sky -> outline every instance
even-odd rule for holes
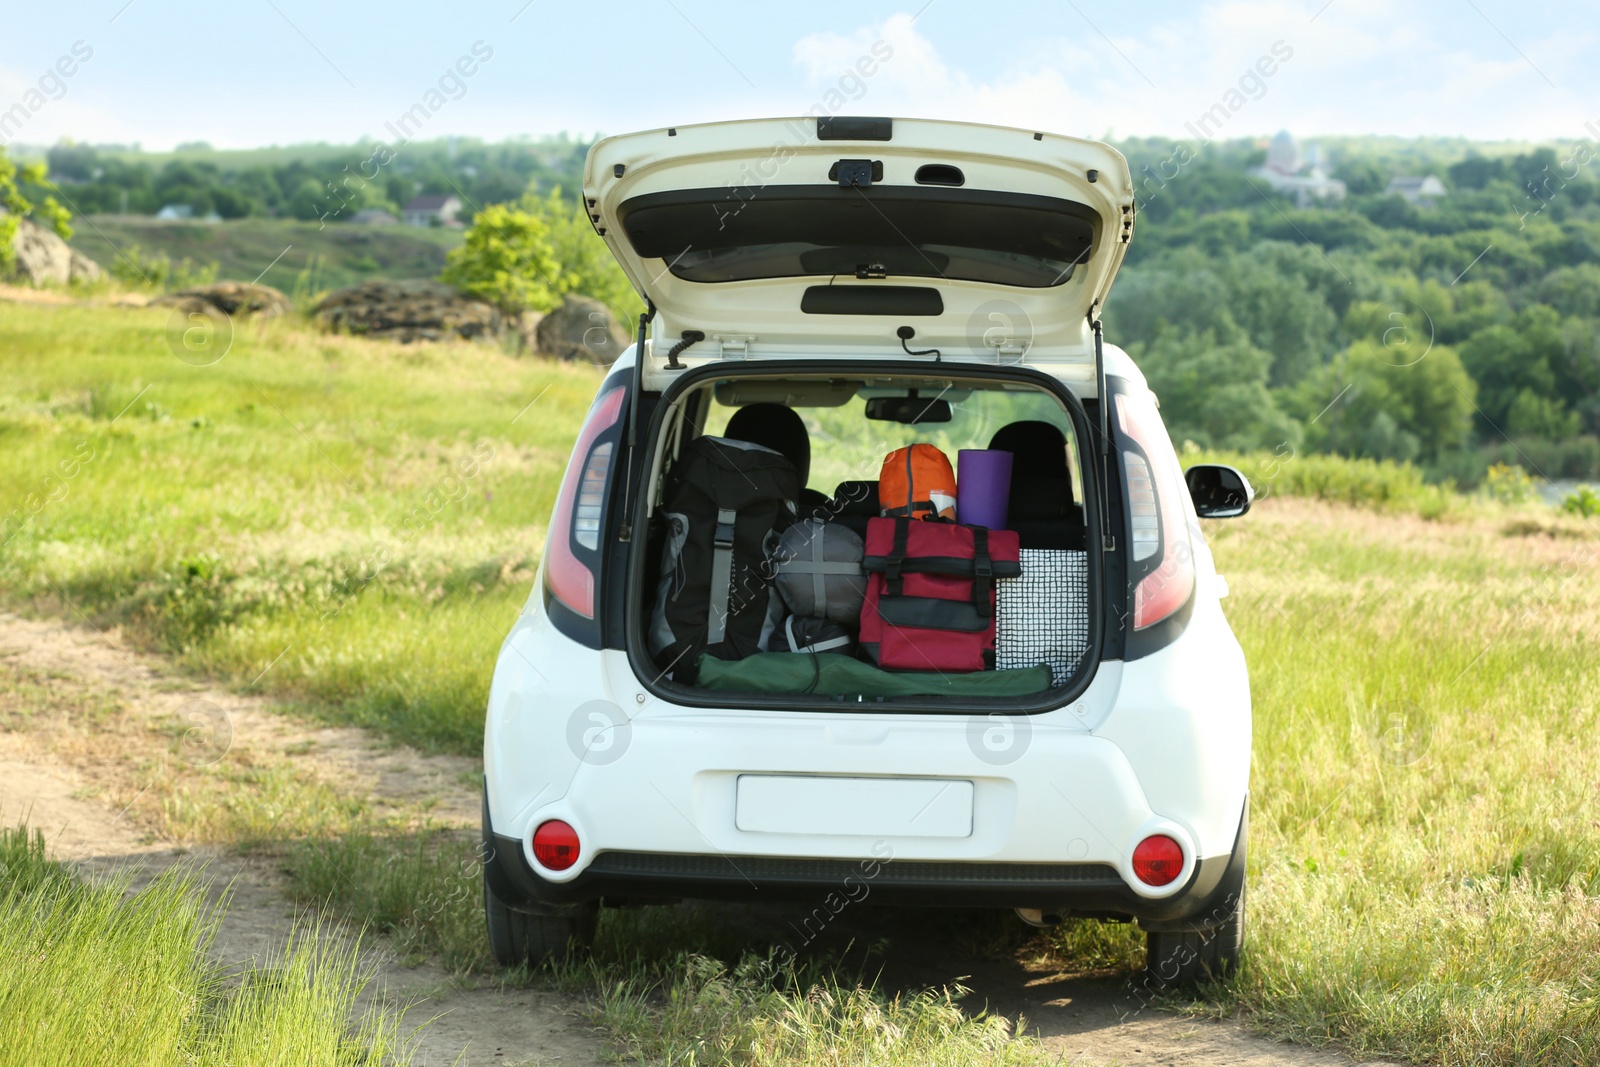
[[[1509,0],[1227,0],[1184,4],[1173,0],[912,0],[908,3],[725,3],[718,0],[468,0],[456,4],[309,0],[57,0],[45,5],[8,0],[0,49],[0,144],[135,143],[156,151],[194,140],[228,148],[389,137],[385,127],[419,102],[432,102],[424,137],[455,135],[497,140],[523,135],[611,133],[721,119],[812,112],[958,118],[1086,136],[1190,136],[1185,126],[1221,102],[1228,109],[1223,137],[1268,135],[1285,128],[1303,137],[1336,134],[1439,135],[1518,142],[1600,137],[1600,22],[1594,0],[1555,0],[1537,5]]]

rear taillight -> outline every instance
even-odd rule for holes
[[[567,823],[560,820],[550,820],[543,823],[535,830],[532,840],[532,849],[535,858],[541,865],[550,870],[561,871],[570,868],[579,858],[580,846],[577,832]]]
[[[564,477],[549,532],[546,549],[545,580],[550,594],[569,610],[586,619],[594,619],[595,610],[596,573],[604,510],[616,441],[597,442],[599,438],[618,424],[627,389],[618,387],[599,397],[592,407],[575,446]]]
[[[1178,461],[1148,393],[1139,396],[1119,392],[1115,397],[1120,429],[1136,448],[1124,445],[1121,451],[1129,521],[1130,581],[1132,585],[1134,631],[1144,629],[1166,619],[1188,602],[1194,588],[1195,572],[1182,494],[1186,492]]]
[[[600,535],[601,513],[610,470],[613,442],[605,442],[595,447],[590,453],[579,487],[573,523],[573,539],[584,548],[597,549]]]
[[[1132,866],[1135,876],[1144,884],[1154,887],[1166,886],[1175,880],[1183,870],[1184,860],[1181,846],[1172,838],[1165,835],[1152,835],[1139,843],[1134,850]]]

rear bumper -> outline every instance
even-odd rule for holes
[[[501,656],[490,696],[485,738],[487,877],[503,902],[527,910],[605,899],[615,902],[690,899],[822,901],[831,894],[890,903],[1023,908],[1066,914],[1133,917],[1148,925],[1206,923],[1233,880],[1243,884],[1243,840],[1250,744],[1249,690],[1242,655],[1214,601],[1201,603],[1184,637],[1132,667],[1104,660],[1081,700],[1054,711],[997,721],[980,714],[936,714],[857,708],[807,712],[699,708],[648,699],[623,652],[587,650],[549,631],[541,612],[524,615]],[[938,780],[971,784],[971,831],[910,835],[864,824],[860,830],[743,828],[738,821],[740,779],[744,775]],[[1186,867],[1173,887],[1136,886],[1131,860],[1136,844],[1153,832],[1173,836],[1185,850]],[[565,820],[583,843],[578,863],[566,871],[545,870],[531,855],[530,834],[547,819]]]
[[[1199,859],[1181,891],[1158,900],[1134,892],[1111,865],[1100,863],[1032,863],[900,860],[880,855],[858,859],[828,859],[743,855],[612,851],[599,853],[577,877],[560,883],[544,878],[528,862],[519,839],[493,833],[484,804],[484,873],[494,894],[512,908],[535,911],[598,900],[631,904],[693,899],[824,904],[830,899],[907,906],[1028,908],[1061,915],[1137,919],[1148,929],[1204,929],[1227,915],[1243,885],[1249,807],[1245,807],[1231,853]]]

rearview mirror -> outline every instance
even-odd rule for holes
[[[1199,464],[1189,468],[1184,474],[1198,517],[1218,519],[1242,516],[1250,509],[1254,497],[1253,489],[1243,474],[1231,466],[1215,464]]]
[[[948,400],[910,396],[906,397],[873,397],[866,401],[865,414],[868,419],[882,421],[891,421],[903,424],[942,423],[952,421],[952,411]]]

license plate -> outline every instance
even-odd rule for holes
[[[967,780],[741,775],[738,780],[735,823],[740,831],[802,835],[965,838],[972,834],[974,784]]]

